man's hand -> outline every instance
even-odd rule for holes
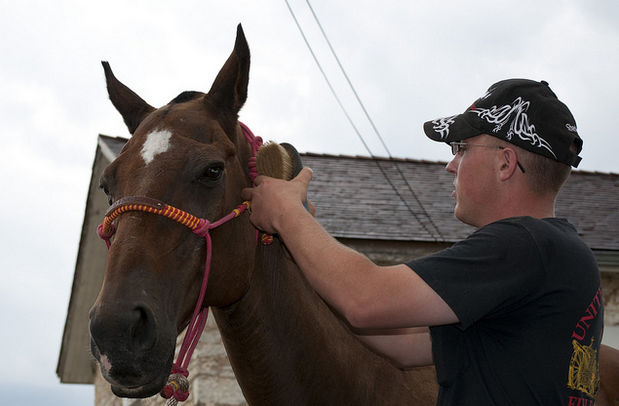
[[[255,188],[247,188],[242,191],[242,199],[251,201],[251,213],[250,220],[255,227],[265,232],[272,234],[278,233],[282,225],[286,220],[287,216],[292,216],[299,215],[298,210],[305,212],[306,210],[303,204],[307,199],[307,191],[309,183],[313,176],[312,170],[308,168],[303,168],[295,178],[290,181],[281,180],[264,176],[259,176],[254,180]]]

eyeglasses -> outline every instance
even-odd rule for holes
[[[463,142],[450,142],[449,144],[451,147],[451,151],[454,156],[459,153],[463,151],[465,147],[472,146],[477,146],[481,147],[492,148],[505,149],[505,147],[479,144],[474,144]],[[520,162],[516,162],[518,166],[522,172],[523,173],[525,173],[525,169],[523,167]]]

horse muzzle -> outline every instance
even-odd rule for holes
[[[111,310],[108,305],[95,304],[91,310],[90,317],[91,351],[94,357],[98,361],[103,378],[110,383],[115,395],[122,397],[147,397],[158,393],[166,383],[173,360],[176,340],[176,329],[160,329],[152,311],[146,306],[133,303],[121,307],[117,302]]]

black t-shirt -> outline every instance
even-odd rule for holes
[[[599,367],[598,356],[603,327],[603,313],[601,285],[598,267],[591,251],[578,236],[575,228],[565,220],[552,218],[541,220],[525,217],[517,217],[492,223],[474,232],[466,239],[443,251],[406,263],[440,295],[456,314],[460,324],[431,327],[434,360],[440,388],[438,405],[590,405],[599,385]]]

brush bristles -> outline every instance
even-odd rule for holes
[[[294,173],[294,165],[288,153],[285,148],[274,142],[268,142],[259,148],[256,157],[256,167],[258,174],[286,180],[292,180]]]

